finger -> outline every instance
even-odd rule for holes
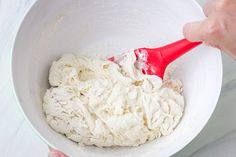
[[[194,22],[186,24],[183,29],[183,33],[186,39],[188,39],[190,41],[194,42],[199,41],[203,41],[204,39],[203,29],[204,25],[204,21],[197,21],[199,22]]]
[[[213,11],[214,13],[214,3],[216,3],[212,0],[207,0],[203,7],[203,10],[204,14],[208,17]]]
[[[228,10],[229,7],[236,3],[236,1],[228,0],[207,0],[207,1],[204,6],[203,9],[204,12],[207,17],[208,17],[212,14],[219,12],[225,12],[223,11]]]
[[[189,23],[184,26],[183,31],[185,38],[191,41],[202,41],[207,42],[214,45],[221,45],[222,41],[222,40],[224,37],[224,33],[225,27],[223,23],[219,20],[217,20],[217,16],[220,16],[216,14],[216,16],[215,17],[209,18],[204,21],[199,22],[195,22]]]

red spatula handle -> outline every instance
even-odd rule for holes
[[[167,65],[178,58],[184,54],[197,46],[203,42],[191,42],[186,39],[181,39],[183,40],[180,40],[165,46],[159,48],[159,52],[160,51],[164,61],[166,65]]]

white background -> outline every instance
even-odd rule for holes
[[[14,99],[10,79],[10,53],[11,53],[15,36],[20,23],[26,13],[30,7],[36,0],[0,0],[0,157],[46,157],[48,150],[47,145],[34,133],[21,114]],[[222,91],[217,107],[212,117],[205,128],[203,130],[192,142],[181,151],[174,156],[177,157],[183,157],[192,156],[197,157],[212,156],[217,157],[215,156],[233,157],[236,153],[236,129],[236,125],[235,121],[236,117],[236,104],[234,103],[236,99],[236,62],[223,54],[224,72],[224,77]],[[203,5],[204,0],[197,0]]]

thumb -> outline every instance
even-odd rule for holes
[[[194,22],[185,24],[184,28],[183,29],[183,33],[186,39],[188,39],[190,41],[194,42],[199,41],[203,41],[204,39],[204,27],[205,21],[197,21],[199,22]]]

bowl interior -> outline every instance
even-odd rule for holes
[[[27,118],[38,133],[44,139],[51,145],[63,151],[72,157],[80,156],[81,157],[99,156],[107,157],[112,156],[116,157],[123,156],[170,156],[182,148],[188,143],[197,135],[207,122],[215,107],[220,91],[222,76],[222,66],[220,53],[215,49],[203,46],[198,47],[180,59],[176,61],[177,68],[175,74],[179,78],[183,81],[186,104],[185,112],[181,122],[176,129],[173,134],[159,139],[139,147],[129,148],[109,148],[104,149],[92,147],[81,147],[55,132],[47,125],[42,110],[42,98],[48,86],[48,71],[51,63],[65,53],[83,54],[90,55],[98,55],[103,56],[125,52],[131,48],[144,47],[157,47],[170,42],[183,38],[182,33],[182,28],[185,22],[202,19],[203,15],[200,9],[194,1],[188,0],[177,1],[163,0],[151,0],[147,1],[139,0],[133,1],[121,0],[117,1],[103,0],[96,1],[92,0],[41,0],[35,4],[25,18],[21,26],[17,36],[12,57],[12,73],[15,91],[20,105]]]

